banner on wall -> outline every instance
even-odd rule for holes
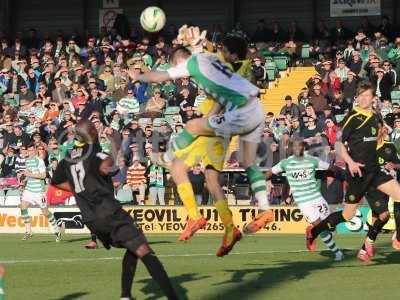
[[[158,233],[162,234],[167,233],[173,234],[182,232],[185,228],[186,224],[187,214],[184,207],[174,206],[128,206],[123,208],[129,212],[139,227],[146,233]],[[261,233],[304,234],[306,226],[308,225],[298,207],[284,207],[273,207],[275,220],[265,228],[259,231]],[[83,223],[81,213],[77,207],[56,207],[51,209],[59,225],[65,223],[66,233],[71,234],[75,234],[90,233]],[[24,224],[20,214],[20,208],[2,208],[0,211],[0,233],[24,233]],[[362,207],[358,209],[356,216],[351,221],[338,225],[337,230],[338,233],[357,233],[364,234],[368,229],[367,222],[367,218],[370,211],[368,207]],[[215,208],[206,206],[200,209],[205,218],[209,221],[206,226],[200,233],[223,233],[224,227]],[[250,222],[258,210],[251,206],[238,206],[231,207],[234,223],[241,228]],[[38,208],[30,208],[29,213],[31,218],[32,230],[36,233],[49,233],[47,217],[41,215],[41,210]]]
[[[330,17],[340,17],[361,16],[372,16],[381,15],[381,0],[330,0]]]
[[[128,206],[123,208],[129,212],[138,225],[146,233],[179,233],[183,231],[186,225],[187,214],[184,207],[142,206]],[[297,207],[274,207],[275,221],[259,232],[263,233],[303,233],[307,224],[303,216]],[[58,208],[56,207],[51,209],[58,224],[65,223],[66,233],[89,233],[83,223],[81,214],[78,208],[74,207],[69,208],[67,207]],[[20,214],[20,208],[2,208],[0,212],[0,233],[24,233],[24,224]],[[202,233],[223,233],[224,227],[214,207],[202,207],[200,210],[208,221],[205,229],[200,231]],[[241,228],[252,220],[257,211],[254,207],[241,206],[232,208],[234,223]],[[39,208],[30,208],[29,213],[31,218],[32,230],[36,233],[49,233],[47,217],[42,216]]]

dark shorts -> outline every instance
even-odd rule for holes
[[[129,242],[130,246],[130,250],[134,251],[140,246],[146,243],[147,245],[147,241],[141,229],[136,226],[133,219],[127,212],[122,209],[118,209],[114,214],[105,217],[94,219],[96,220],[86,223],[86,225],[92,234],[96,234],[98,238],[103,244],[106,249],[110,249],[112,246],[118,248],[125,248],[126,243]]]
[[[370,207],[372,212],[377,215],[378,215],[389,210],[388,209],[389,196],[380,191],[376,189],[371,189],[367,192],[365,197]]]
[[[376,171],[370,171],[362,170],[364,176],[360,177],[358,176],[352,177],[348,170],[346,173],[346,180],[348,184],[347,191],[345,197],[345,202],[350,204],[354,204],[359,203],[366,194],[370,189],[375,189],[379,186],[389,181],[393,180],[392,176],[379,169],[374,170]]]

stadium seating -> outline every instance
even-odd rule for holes
[[[391,94],[392,103],[396,103],[400,104],[400,91],[392,91]]]
[[[170,106],[168,107],[167,107],[165,111],[165,115],[172,115],[179,114],[180,110],[180,107],[178,106]]]

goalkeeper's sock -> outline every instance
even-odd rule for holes
[[[52,228],[53,232],[57,234],[59,231],[59,226],[57,224],[53,214],[49,211],[48,212],[48,216],[47,214],[49,224],[53,227]]]
[[[192,219],[196,220],[200,217],[200,213],[199,212],[192,186],[190,182],[185,182],[177,185],[177,190],[180,197],[187,211],[189,218]]]
[[[251,166],[246,169],[246,173],[251,187],[252,192],[254,195],[258,203],[259,209],[259,210],[264,211],[268,209],[269,209],[269,203],[268,199],[266,182],[264,174],[261,172],[257,166]]]
[[[343,215],[343,211],[337,211],[335,212],[330,214],[327,218],[322,221],[317,225],[313,227],[311,232],[312,232],[313,237],[315,238],[324,231],[335,231],[336,226],[340,223],[345,222],[346,222],[346,220]]]
[[[228,243],[232,243],[231,242],[233,238],[233,230],[234,226],[233,222],[232,213],[230,209],[226,200],[219,200],[214,203],[222,222],[224,225],[225,229],[225,233],[228,239]]]
[[[28,209],[21,209],[21,216],[23,220],[25,227],[25,232],[30,233],[31,231],[31,224],[30,217],[28,211]]]
[[[178,300],[178,297],[163,266],[157,257],[154,253],[149,253],[141,258],[142,262],[143,262],[154,281],[156,281],[168,299],[169,300]]]
[[[122,263],[121,284],[121,298],[127,298],[132,299],[131,290],[134,276],[136,271],[137,263],[137,256],[128,250],[126,250]]]
[[[394,216],[396,227],[396,237],[399,242],[400,240],[400,202],[394,202]]]
[[[335,254],[340,251],[336,245],[335,240],[334,242],[333,237],[331,233],[332,232],[327,231],[323,231],[320,235],[321,239],[328,249]]]
[[[187,129],[183,129],[171,142],[171,145],[174,151],[180,150],[185,148],[189,146],[196,138],[196,136],[192,135]]]

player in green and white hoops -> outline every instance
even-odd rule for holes
[[[61,241],[62,235],[62,229],[57,225],[53,214],[48,209],[46,200],[44,196],[45,189],[46,167],[44,162],[38,155],[34,144],[28,145],[28,157],[25,162],[26,168],[24,172],[26,183],[22,194],[20,207],[21,211],[21,215],[25,225],[25,232],[23,240],[27,240],[32,237],[31,223],[28,209],[30,205],[38,205],[41,209],[43,215],[48,217],[48,220],[52,230],[56,236],[56,240],[57,242]]]
[[[254,195],[259,205],[259,213],[251,223],[244,228],[244,233],[254,233],[272,221],[274,217],[269,205],[265,178],[255,163],[257,150],[261,137],[264,124],[264,112],[258,97],[259,89],[249,81],[231,70],[228,66],[224,64],[214,55],[206,53],[192,53],[187,48],[179,47],[173,51],[170,57],[171,68],[166,71],[153,71],[139,75],[132,72],[128,73],[132,79],[147,82],[162,82],[190,76],[193,81],[210,96],[215,100],[215,104],[208,117],[195,119],[188,122],[185,127],[170,143],[169,151],[163,155],[163,160],[169,163],[175,158],[174,152],[188,147],[199,136],[219,136],[228,139],[235,135],[240,135],[240,162],[245,169]],[[243,39],[235,37],[228,37],[223,42],[223,54],[225,61],[232,64],[239,59],[245,59],[247,52],[247,44]]]
[[[285,172],[294,200],[302,212],[308,223],[315,225],[326,218],[330,214],[330,210],[328,204],[321,194],[319,186],[315,177],[315,173],[317,169],[327,170],[330,165],[322,160],[304,153],[305,143],[300,139],[296,139],[292,142],[293,148],[293,155],[281,161],[268,172],[267,177],[270,178],[274,174]],[[322,240],[331,252],[335,255],[334,260],[339,261],[343,260],[344,256],[342,252],[337,247],[333,239],[331,232],[327,231],[320,234]]]

